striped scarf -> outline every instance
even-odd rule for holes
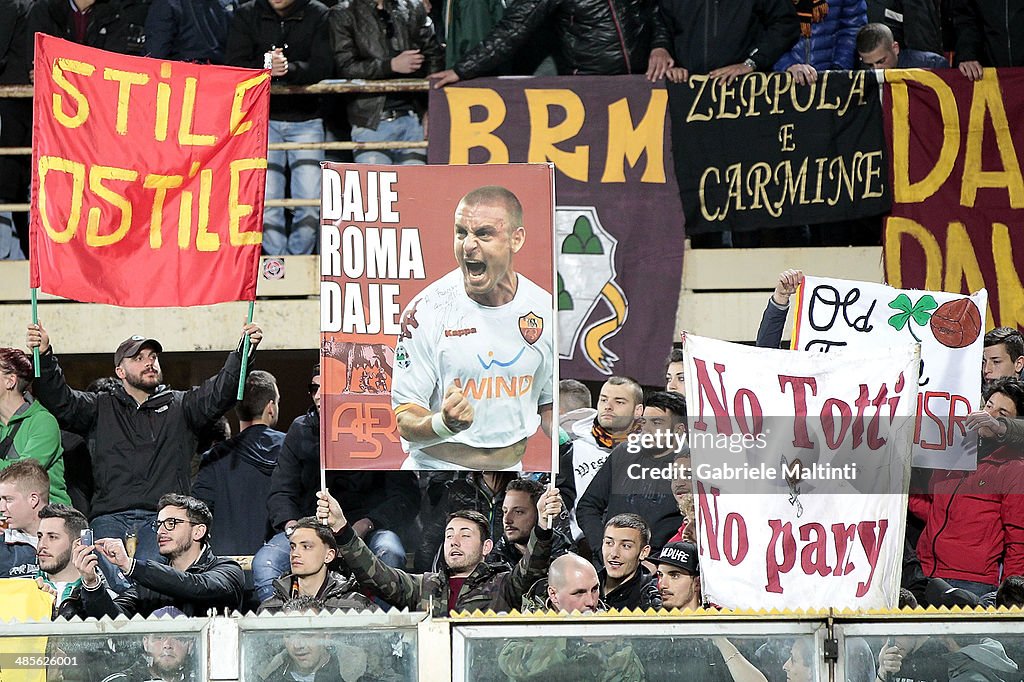
[[[812,24],[822,22],[828,13],[829,9],[827,0],[793,0],[801,26],[801,34],[805,37],[810,37],[811,33]]]

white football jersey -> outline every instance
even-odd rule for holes
[[[460,380],[463,392],[474,408],[474,421],[470,428],[449,438],[411,444],[402,439],[403,448],[418,461],[436,459],[419,452],[420,448],[443,442],[459,442],[473,447],[490,448],[510,446],[535,433],[540,423],[538,407],[553,402],[554,323],[551,294],[519,273],[515,298],[507,304],[495,307],[484,306],[470,299],[465,292],[461,270],[456,269],[430,285],[409,304],[401,318],[402,333],[396,348],[391,404],[397,413],[412,403],[434,412],[440,412],[445,391],[456,379]]]

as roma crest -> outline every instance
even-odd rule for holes
[[[532,312],[519,318],[519,329],[525,341],[532,345],[539,339],[543,331],[543,319]]]

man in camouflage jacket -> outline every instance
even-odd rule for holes
[[[420,574],[412,574],[386,566],[366,546],[350,528],[337,501],[326,492],[318,493],[317,518],[328,524],[337,537],[341,556],[360,583],[376,590],[383,599],[398,608],[429,611],[435,616],[448,616],[451,612],[480,610],[509,611],[520,606],[524,593],[538,580],[546,576],[550,559],[552,537],[551,524],[561,513],[562,507],[557,489],[550,489],[538,501],[539,524],[532,533],[526,554],[514,568],[501,564],[487,564],[482,559],[493,549],[487,519],[475,511],[458,511],[449,515],[444,541],[445,571]]]

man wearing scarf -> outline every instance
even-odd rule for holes
[[[856,37],[860,27],[867,23],[866,0],[793,0],[800,23],[800,36],[792,47],[775,65],[775,71],[790,71],[798,84],[815,83],[819,71],[830,70],[848,71],[854,69],[856,56]]]
[[[558,486],[562,493],[567,507],[582,496],[613,447],[627,440],[630,434],[638,431],[643,411],[643,390],[637,382],[630,378],[613,376],[603,384],[598,400],[597,415],[592,419],[582,420],[572,425],[573,439],[571,449],[567,448],[561,459]],[[580,540],[584,534],[577,521],[574,506],[569,519],[574,542]]]

